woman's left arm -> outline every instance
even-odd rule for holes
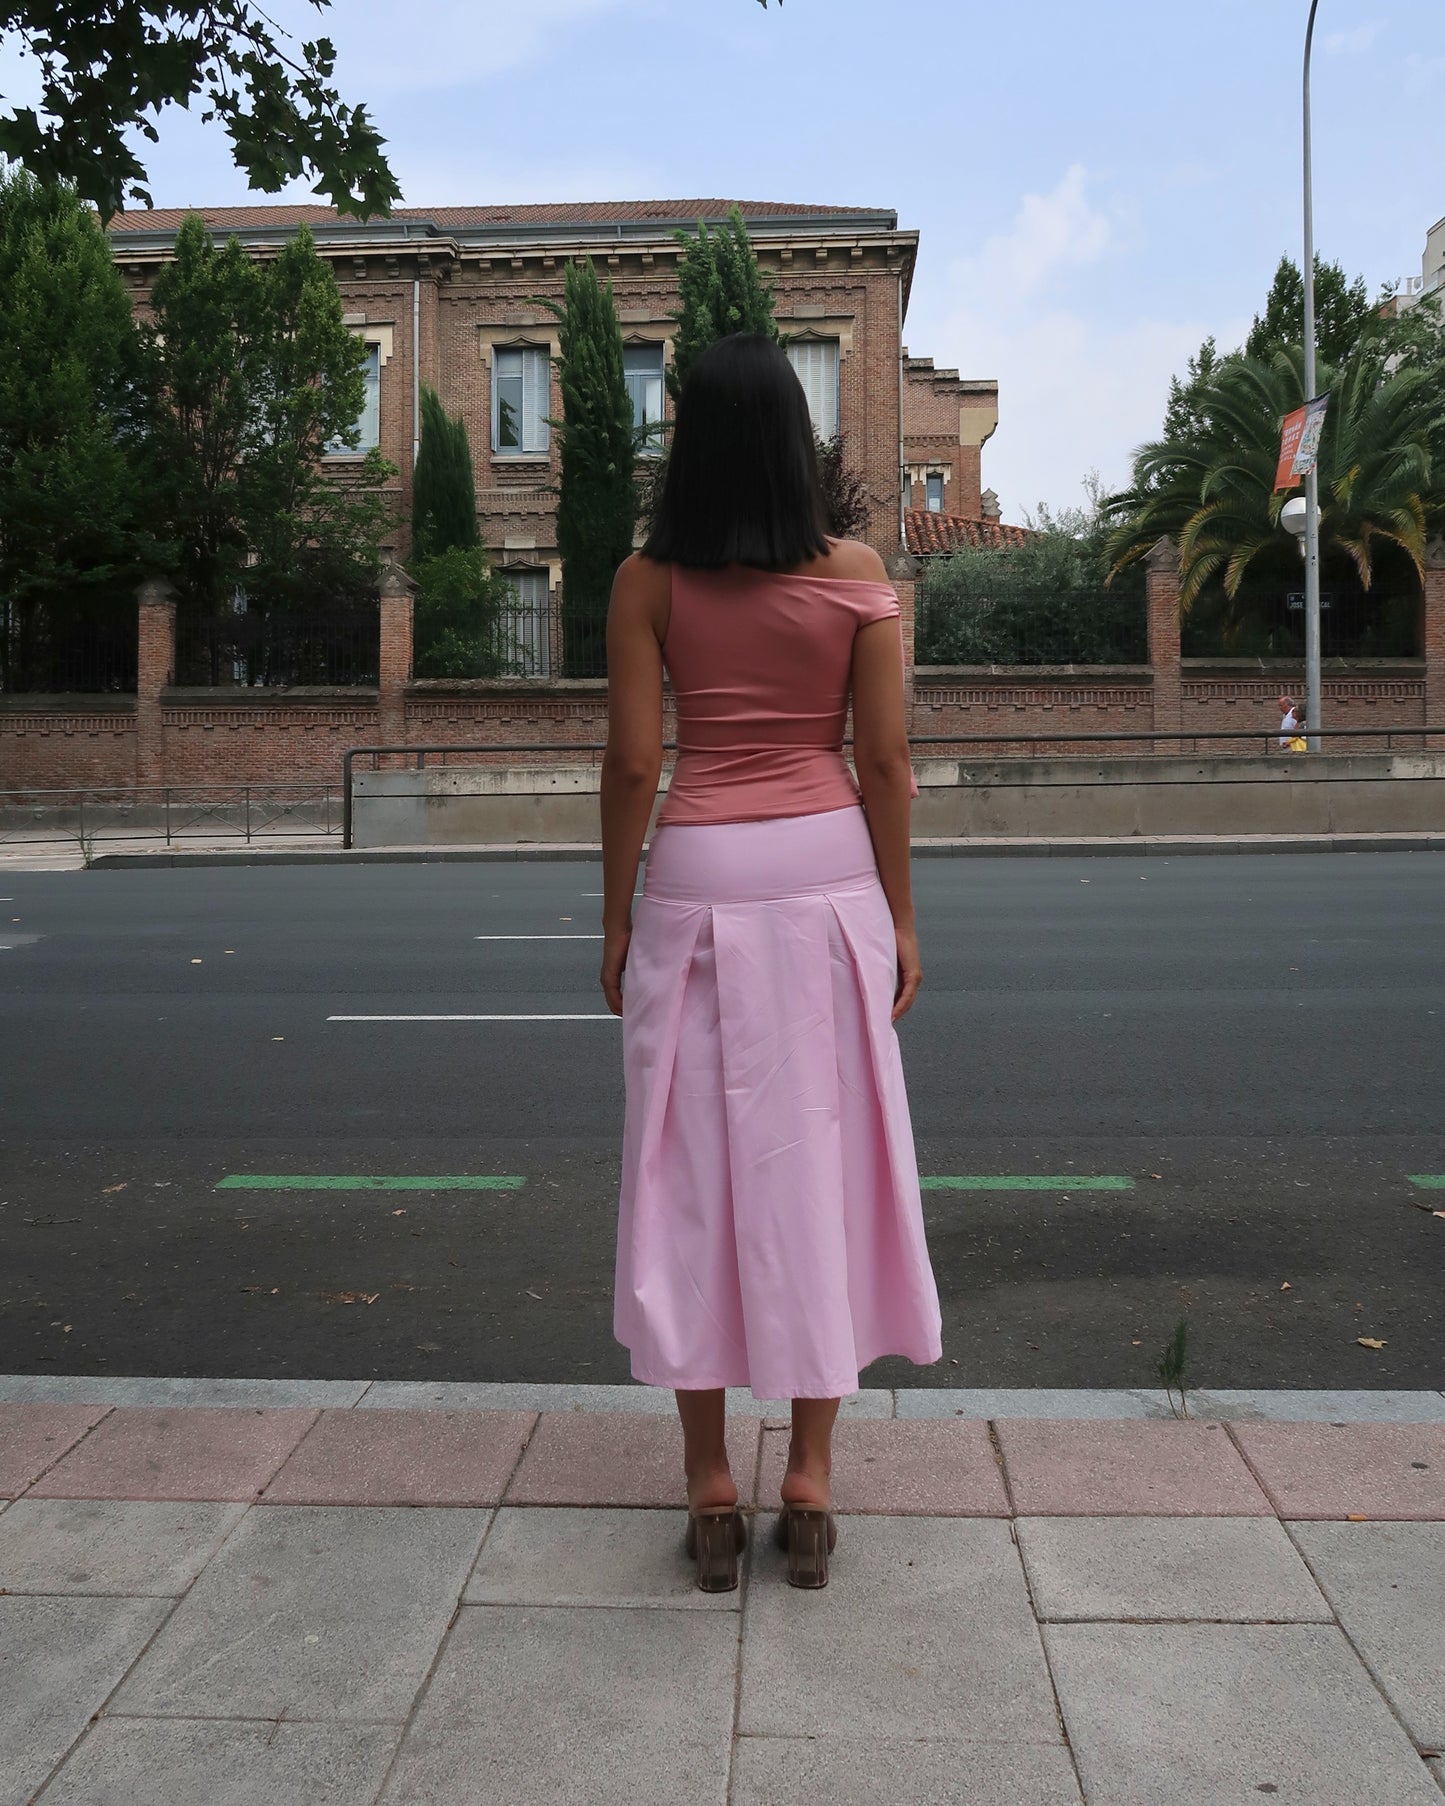
[[[663,671],[661,644],[670,597],[670,570],[634,554],[619,567],[613,586],[608,618],[608,733],[601,774],[601,822],[604,886],[602,987],[611,1012],[622,1015],[622,978],[632,931],[632,907],[637,871],[662,768],[663,710]]]

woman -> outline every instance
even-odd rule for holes
[[[608,615],[609,729],[601,791],[604,879],[602,990],[623,1023],[626,1106],[614,1324],[638,1381],[674,1388],[684,1433],[689,1546],[704,1590],[734,1588],[744,1531],[724,1440],[725,1386],[792,1400],[792,1431],[778,1532],[793,1585],[824,1586],[836,1530],[830,1512],[831,1433],[841,1397],[857,1389],[859,1368],[890,1352],[931,1363],[941,1356],[939,1306],[926,1248],[912,1136],[894,1023],[913,1003],[921,978],[909,877],[910,766],[904,719],[899,606],[875,551],[827,537],[806,395],[783,351],[761,335],[735,334],[702,354],[684,387],[656,521],[643,549],[619,568]],[[676,696],[678,753],[634,917],[636,872],[662,767],[664,670]],[[851,696],[856,786],[840,750]]]

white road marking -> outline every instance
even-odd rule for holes
[[[488,942],[533,941],[588,941],[601,940],[605,938],[600,934],[513,934],[509,935],[475,935],[474,940]]]
[[[609,1012],[581,1014],[458,1014],[332,1015],[325,1019],[331,1022],[531,1022],[554,1021],[621,1021]]]

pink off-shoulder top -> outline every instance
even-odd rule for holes
[[[771,573],[741,566],[707,572],[673,567],[671,613],[662,655],[676,697],[678,753],[671,783],[658,818],[658,826],[740,822],[825,812],[860,805],[859,792],[842,754],[854,637],[860,627],[901,614],[898,599],[887,582]]]

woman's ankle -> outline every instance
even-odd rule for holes
[[[709,1463],[687,1473],[686,1478],[688,1506],[693,1511],[737,1505],[739,1492],[725,1461],[719,1464]]]

